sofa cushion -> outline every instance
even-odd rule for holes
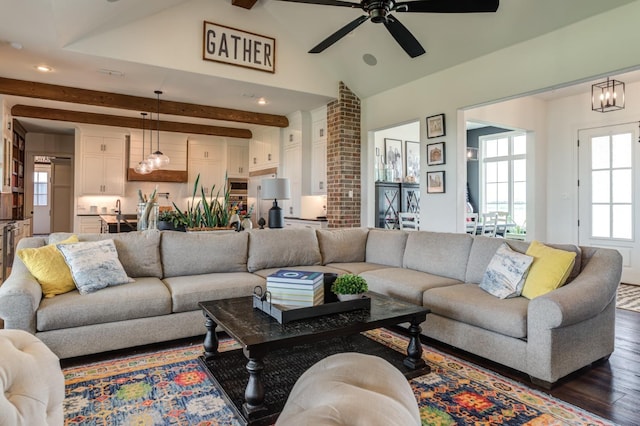
[[[470,251],[474,238],[467,234],[443,233],[423,231],[409,232],[404,253],[403,267],[454,279],[461,281],[465,281],[466,269]]]
[[[131,319],[171,314],[171,296],[166,286],[158,278],[138,278],[135,282],[121,286],[108,287],[97,292],[86,295],[81,295],[76,291],[65,293],[49,299],[43,299],[36,314],[37,331],[42,331],[69,328],[120,321],[125,321]]]
[[[41,286],[45,299],[77,289],[76,288],[71,272],[62,255],[55,245],[50,244],[46,246],[35,248],[26,248],[18,250],[17,255],[23,262],[31,274],[37,279]],[[60,242],[60,244],[65,244],[78,242],[77,236],[73,235],[67,239]]]
[[[374,263],[364,262],[350,262],[346,263],[332,263],[325,266],[333,268],[340,270],[340,273],[349,273],[359,275],[364,272],[379,269],[388,268],[388,266]]]
[[[322,229],[316,230],[319,245],[323,264],[335,262],[364,262],[368,232],[368,228],[346,228],[344,229]]]
[[[532,256],[534,260],[524,285],[522,293],[525,298],[532,299],[547,293],[563,285],[567,280],[575,262],[576,253],[552,248],[533,240],[527,251],[528,255]]]
[[[267,268],[280,268],[297,266],[320,265],[322,260],[315,229],[309,228],[286,228],[284,229],[255,229],[249,232],[249,254],[247,266],[249,272]]]
[[[505,242],[497,250],[487,268],[480,284],[480,288],[501,299],[520,296],[524,285],[526,276],[534,257],[513,251]]]
[[[395,267],[402,267],[402,263],[407,239],[407,233],[393,230],[371,229],[369,231],[366,246],[366,262]]]
[[[499,299],[482,290],[478,285],[469,283],[436,288],[426,291],[423,296],[423,304],[435,314],[458,321],[515,338],[527,338],[527,312],[529,300],[523,297],[518,297],[506,299]]]
[[[245,296],[251,296],[256,285],[264,287],[266,283],[264,278],[247,272],[231,272],[227,273],[218,273],[165,278],[165,283],[170,292],[173,305],[173,313],[199,310],[198,302]]]
[[[457,280],[404,268],[385,268],[364,272],[359,275],[366,279],[369,290],[401,299],[405,301],[419,305],[422,305],[424,291],[436,287],[452,285],[461,283]]]
[[[138,277],[151,277],[162,278],[162,266],[160,256],[160,231],[154,230],[145,230],[147,231],[112,234],[78,234],[79,241],[97,241],[107,239],[113,239],[117,250],[119,259],[123,266],[128,276],[135,278]],[[57,243],[71,235],[68,233],[54,233],[49,236],[49,243]]]
[[[64,257],[65,261],[69,267],[76,286],[81,294],[85,295],[107,287],[123,284],[134,281],[128,277],[118,258],[118,254],[115,247],[113,240],[103,240],[101,241],[72,243],[70,244],[57,244],[56,246],[60,251]]]
[[[206,274],[218,272],[247,272],[248,236],[246,232],[223,233],[207,233],[197,232],[189,233],[169,231],[163,231],[161,241],[161,257],[165,277]]]

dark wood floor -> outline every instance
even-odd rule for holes
[[[516,371],[456,349],[424,337],[423,343],[466,360],[547,393],[557,398],[596,414],[617,424],[635,426],[640,424],[640,313],[616,309],[616,344],[614,352],[608,361],[581,370],[563,379],[551,391],[536,387],[529,381],[528,376]],[[202,337],[170,342],[83,357],[66,359],[62,361],[63,368],[113,358],[117,356],[129,355],[187,344],[201,344]]]
[[[497,372],[512,379],[547,393],[557,398],[596,414],[617,424],[635,426],[640,425],[640,313],[616,309],[616,338],[615,349],[609,360],[583,369],[565,378],[556,384],[550,391],[533,385],[524,374],[428,339],[424,339],[424,343],[438,349]]]

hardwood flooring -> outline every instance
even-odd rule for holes
[[[616,309],[616,330],[615,349],[608,361],[604,361],[578,371],[558,382],[550,391],[533,385],[527,375],[424,337],[423,342],[428,345],[497,372],[505,376],[551,395],[559,399],[584,409],[620,425],[636,426],[640,424],[640,313],[621,309]]]

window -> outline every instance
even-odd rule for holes
[[[480,144],[482,151],[481,179],[482,183],[482,212],[506,211],[517,225],[524,226],[526,221],[526,135],[520,132],[495,135],[490,135],[480,138]]]
[[[595,137],[591,139],[591,180],[592,186],[591,201],[592,219],[591,234],[595,238],[633,239],[632,180],[632,133],[621,133],[611,135]]]
[[[34,206],[48,206],[48,172],[34,172]]]

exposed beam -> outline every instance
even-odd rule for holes
[[[84,89],[27,81],[4,78],[0,77],[0,94],[26,97],[81,104],[138,111],[157,112],[157,99],[141,97]],[[202,105],[164,100],[160,100],[160,113],[166,114],[245,123],[285,128],[289,125],[287,116],[258,113],[246,111]]]
[[[129,128],[138,128],[142,129],[142,122],[141,118],[110,115],[66,110],[39,107],[24,105],[14,105],[11,109],[12,116],[34,118],[75,123],[80,123]],[[186,123],[174,122],[161,120],[159,127],[161,131],[192,134],[200,134],[230,137],[248,139],[252,139],[252,132],[248,129],[244,129]],[[157,121],[153,120],[154,131]]]
[[[246,9],[250,9],[254,6],[257,1],[258,0],[232,0],[232,5],[238,6]]]

